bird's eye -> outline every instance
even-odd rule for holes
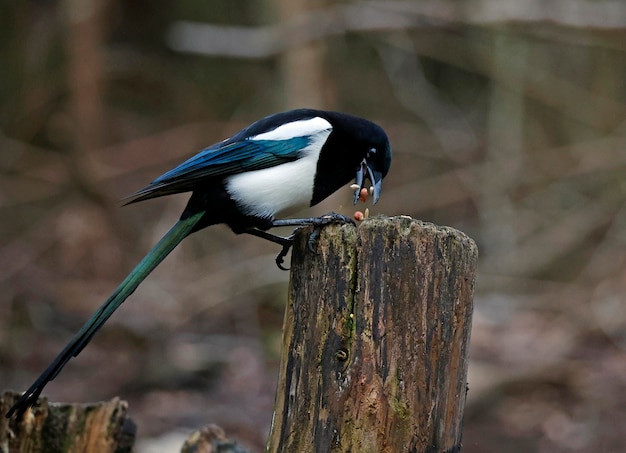
[[[370,155],[375,155],[377,153],[377,149],[375,148],[370,148],[368,152],[368,157],[372,156]]]

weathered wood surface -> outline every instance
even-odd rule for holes
[[[252,453],[251,451],[239,445],[234,441],[226,437],[224,430],[219,425],[211,424],[191,433],[185,442],[180,453]]]
[[[36,405],[19,419],[14,417],[7,419],[4,415],[21,395],[11,392],[5,392],[0,399],[0,452],[39,453],[83,453],[87,452],[108,453],[131,453],[135,438],[135,425],[127,415],[127,403],[116,398],[106,402],[86,404],[49,404],[46,398],[41,398]]]
[[[452,452],[460,450],[463,409],[465,401],[468,353],[477,252],[476,244],[465,235],[453,229],[425,223],[405,217],[369,219],[357,229],[350,225],[325,227],[322,232],[314,254],[306,251],[306,234],[298,235],[293,254],[288,307],[285,315],[283,349],[273,423],[268,443],[269,452]]]

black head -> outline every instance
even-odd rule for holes
[[[360,189],[365,186],[366,180],[369,180],[374,189],[373,196],[373,203],[377,202],[380,196],[383,178],[387,175],[391,164],[392,153],[390,144],[386,134],[381,127],[367,120],[342,113],[318,111],[317,115],[324,118],[330,122],[333,129],[321,151],[318,163],[311,206],[316,204],[354,179],[359,188],[355,192],[355,205],[358,200]]]

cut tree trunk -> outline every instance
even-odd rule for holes
[[[108,453],[128,453],[132,451],[136,430],[135,424],[127,415],[127,403],[116,398],[107,402],[84,404],[49,404],[46,398],[39,399],[37,404],[20,418],[12,417],[8,419],[3,416],[21,395],[13,392],[5,392],[0,399],[0,452],[41,453],[83,453],[87,452]]]
[[[460,450],[463,409],[466,397],[466,382],[473,293],[478,249],[472,239],[453,229],[402,217],[368,219],[357,228],[349,225],[324,227],[315,246],[317,254],[307,251],[307,235],[299,233],[293,251],[289,298],[284,325],[283,349],[273,423],[268,443],[269,452],[452,452]]]

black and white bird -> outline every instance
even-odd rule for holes
[[[381,192],[381,184],[390,167],[392,154],[387,136],[381,127],[367,120],[342,113],[309,109],[298,109],[272,115],[258,121],[225,140],[205,149],[128,197],[128,203],[184,192],[191,192],[191,197],[180,219],[133,270],[87,322],[43,373],[8,412],[7,417],[22,413],[35,403],[47,383],[55,378],[69,360],[80,353],[98,330],[121,304],[174,248],[187,236],[208,226],[223,223],[229,226],[236,234],[247,233],[278,243],[283,247],[277,258],[279,267],[292,242],[293,236],[281,237],[268,232],[272,227],[287,226],[320,225],[334,221],[346,221],[345,217],[338,215],[304,219],[276,219],[276,215],[291,208],[315,205],[355,178],[354,204],[368,179],[373,189],[373,202],[377,203]]]

